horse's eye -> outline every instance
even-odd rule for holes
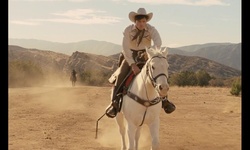
[[[155,68],[153,65],[152,67],[153,71]]]

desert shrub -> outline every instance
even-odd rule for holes
[[[224,85],[227,87],[231,88],[236,80],[240,79],[242,77],[238,76],[237,77],[233,77],[225,78],[224,81]]]
[[[233,82],[230,92],[232,95],[239,96],[241,92],[242,88],[241,90],[241,80],[242,79],[238,78]]]
[[[171,85],[184,86],[192,86],[197,85],[197,79],[194,72],[186,71],[181,71],[183,72],[172,74],[169,80],[169,81]]]
[[[225,86],[224,81],[223,79],[217,78],[213,78],[215,79],[211,79],[209,82],[209,85],[212,86],[217,87],[221,87]]]
[[[104,85],[108,83],[109,73],[107,73],[97,70],[87,70],[85,71],[81,73],[80,72],[79,78],[81,83],[83,84],[96,86],[100,86]]]
[[[10,63],[9,61],[8,79],[8,83],[9,87],[18,87],[35,86],[39,86],[43,84],[44,80],[44,75],[42,70],[41,67],[33,62],[29,61],[11,61]]]
[[[184,71],[177,73],[171,75],[169,79],[169,83],[170,85],[185,86],[205,86],[209,85],[209,82],[213,77],[210,76],[207,72],[203,70],[200,70],[196,72],[197,73],[190,71]]]
[[[195,75],[196,75],[197,81],[197,85],[200,86],[205,86],[209,85],[209,81],[213,78],[204,70],[201,70],[197,71]]]

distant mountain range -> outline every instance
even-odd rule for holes
[[[117,68],[117,64],[118,54],[107,56],[99,55],[76,51],[71,54],[73,55],[68,55],[56,52],[45,50],[33,49],[29,49],[18,46],[9,45],[8,54],[9,52],[9,62],[14,61],[31,61],[35,63],[40,65],[45,73],[53,72],[61,76],[65,75],[66,77],[74,67],[77,72],[82,72],[90,70],[94,70],[103,72],[107,74],[111,74]],[[169,74],[171,74],[183,71],[191,71],[195,72],[202,69],[206,71],[211,75],[215,77],[222,78],[227,78],[237,76],[241,76],[241,71],[233,68],[208,59],[196,56],[186,56],[175,54],[168,54],[168,61],[170,66],[169,69]]]
[[[121,46],[119,45],[103,41],[99,41],[91,40],[77,42],[69,43],[62,43],[46,41],[42,40],[30,39],[11,39],[10,37],[9,41],[9,45],[15,45],[20,46],[26,48],[30,48],[44,50],[48,50],[56,52],[63,53],[69,55],[76,51],[89,53],[102,55],[107,56],[118,53],[122,50]]]
[[[20,46],[26,48],[30,48],[44,50],[49,50],[55,52],[62,53],[68,55],[72,55],[75,51],[106,56],[116,55],[122,51],[122,46],[113,43],[102,41],[90,40],[78,42],[70,43],[62,43],[46,41],[42,40],[30,39],[15,39],[9,38],[9,45],[15,45]],[[222,64],[236,69],[241,71],[241,43],[234,44],[232,43],[207,43],[205,44],[199,44],[180,47],[172,48],[168,47],[169,51],[169,54],[176,54],[186,56],[197,56],[212,60]]]

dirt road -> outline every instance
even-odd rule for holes
[[[120,136],[114,119],[107,118],[106,116],[99,121],[98,139],[95,139],[96,129],[96,121],[104,112],[110,101],[110,87],[102,87],[80,86],[73,87],[69,86],[56,86],[54,87],[48,86],[46,87],[18,88],[9,88],[9,150],[120,150]],[[170,87],[169,98],[177,107],[176,111],[171,114],[167,114],[162,110],[160,118],[160,146],[161,150],[241,150],[241,97],[231,96],[229,88],[213,88],[187,87],[183,88],[175,87]],[[142,131],[140,141],[140,149],[145,150],[149,150],[150,142],[148,128],[145,126]]]

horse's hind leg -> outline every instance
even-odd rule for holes
[[[116,117],[116,121],[118,125],[120,134],[121,135],[121,139],[122,145],[121,150],[126,150],[126,146],[125,135],[125,128],[124,121],[124,117],[122,113],[118,113]]]

